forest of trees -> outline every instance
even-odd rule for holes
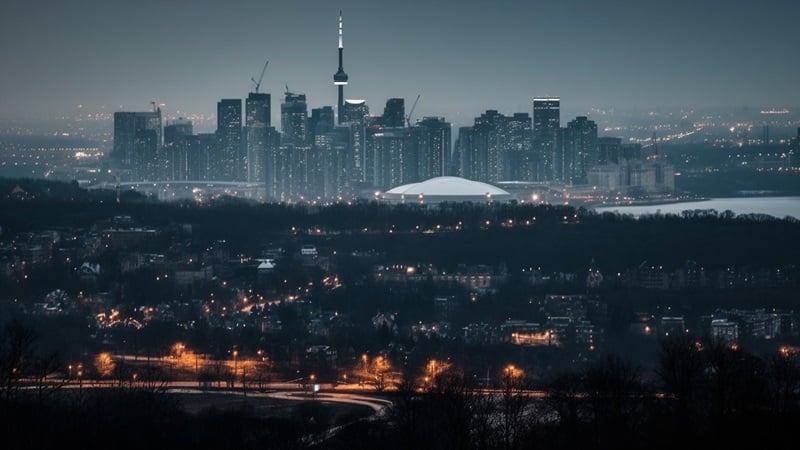
[[[75,273],[59,261],[27,271],[36,283],[23,283],[12,276],[0,280],[0,430],[8,448],[52,448],[58,446],[138,448],[149,446],[178,448],[457,449],[581,448],[642,449],[686,447],[739,448],[754,440],[766,447],[785,448],[799,418],[800,372],[796,347],[764,346],[759,352],[743,337],[741,346],[692,334],[644,341],[626,334],[634,313],[669,305],[689,319],[721,307],[796,309],[797,273],[800,224],[796,219],[705,210],[637,218],[562,205],[492,204],[390,205],[369,201],[323,206],[299,204],[259,204],[226,197],[203,205],[187,202],[163,203],[132,193],[89,191],[70,183],[0,179],[0,238],[11,256],[16,236],[44,230],[100,232],[117,216],[130,216],[135,224],[159,230],[158,236],[137,251],[198,255],[222,239],[231,254],[258,257],[265,248],[278,245],[290,250],[271,276],[274,290],[282,295],[299,286],[313,285],[301,303],[273,306],[283,330],[268,335],[270,357],[283,362],[321,340],[310,336],[302,315],[310,308],[343,312],[350,322],[332,330],[326,341],[335,347],[373,354],[391,348],[408,350],[405,370],[413,376],[433,354],[452,355],[453,365],[422,387],[410,376],[385,394],[394,405],[372,420],[340,416],[321,403],[315,410],[303,404],[281,417],[264,417],[254,403],[235,410],[188,412],[180,397],[166,393],[167,373],[142,373],[139,382],[100,389],[67,387],[68,362],[105,349],[87,330],[88,309],[73,316],[25,316],[25,308],[57,288],[74,297],[86,287]],[[452,293],[464,303],[447,317],[456,328],[476,320],[498,323],[509,317],[541,321],[530,302],[554,291],[552,284],[534,286],[521,276],[521,269],[537,265],[553,272],[585,273],[590,264],[609,276],[638,266],[644,261],[674,269],[693,261],[709,270],[747,267],[780,269],[788,281],[776,286],[721,289],[715,287],[654,291],[609,282],[591,291],[607,308],[605,344],[591,359],[572,360],[578,352],[497,344],[481,346],[434,338],[416,341],[370,325],[378,311],[396,311],[399,325],[438,319],[431,298]],[[264,344],[265,336],[254,327],[229,330],[214,324],[212,317],[185,330],[173,322],[154,320],[141,329],[115,328],[116,351],[160,356],[179,340],[199,351],[222,355],[234,345],[250,351]],[[449,271],[461,263],[503,267],[509,277],[497,290],[472,303],[463,288],[434,286],[429,280],[417,284],[377,283],[372,277],[373,263],[432,264]],[[187,300],[148,267],[123,274],[119,267],[120,251],[109,250],[93,256],[105,269],[92,289],[106,289],[117,310]],[[310,243],[329,256],[343,287],[326,293],[321,287],[322,269],[303,266],[291,253]],[[477,369],[510,361],[519,359],[527,372],[496,374],[495,390],[489,395],[476,377]],[[237,292],[217,282],[192,296],[217,299],[215,308],[231,307]],[[589,293],[584,279],[556,286],[558,294]],[[233,272],[230,277],[246,287],[254,274]],[[339,425],[338,432],[319,442],[309,438]],[[25,199],[8,195],[17,185],[26,191]]]

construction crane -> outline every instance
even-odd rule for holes
[[[411,124],[410,120],[419,99],[420,98],[420,94],[418,94],[409,112],[406,116],[406,121],[407,127],[411,128]]]
[[[267,60],[262,70],[259,78],[258,81],[251,77],[251,82],[252,80],[255,85],[254,92],[257,93],[259,92],[260,85],[262,81],[263,77],[268,65],[269,61]]]

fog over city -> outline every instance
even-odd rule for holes
[[[405,97],[408,103],[421,93],[417,116],[444,116],[456,125],[466,125],[483,110],[493,108],[507,114],[527,110],[533,96],[550,95],[563,97],[565,111],[572,116],[588,113],[591,109],[648,111],[659,108],[750,107],[786,107],[800,105],[798,85],[800,42],[796,37],[797,2],[786,0],[633,1],[455,1],[433,2],[411,0],[392,6],[380,2],[352,0],[341,1],[265,2],[238,0],[232,2],[143,0],[136,2],[11,0],[0,18],[0,58],[7,68],[0,75],[0,118],[31,118],[144,109],[153,101],[164,104],[165,115],[213,115],[217,99],[242,97],[251,87],[265,60],[271,60],[260,90],[277,97],[286,88],[307,94],[311,107],[336,104],[335,92],[328,86],[337,55],[331,49],[336,39],[335,19],[340,9],[345,15],[346,68],[349,74],[348,98],[365,99],[374,106],[390,97]]]

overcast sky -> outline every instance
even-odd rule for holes
[[[531,98],[541,95],[560,95],[564,113],[580,114],[592,107],[645,110],[663,107],[750,106],[800,106],[800,0],[528,0],[460,1],[251,0],[5,0],[0,15],[0,118],[47,116],[82,111],[149,110],[151,100],[163,103],[166,114],[215,113],[219,98],[246,98],[267,59],[269,64],[259,91],[272,93],[273,121],[277,121],[284,86],[308,96],[309,108],[337,103],[332,77],[337,68],[337,21],[340,8],[344,14],[344,67],[350,78],[345,97],[366,99],[373,113],[380,113],[389,97],[405,97],[407,111],[419,93],[420,99],[413,118],[439,114],[459,126],[489,108],[506,113],[531,112]]]

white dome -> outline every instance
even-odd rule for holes
[[[492,185],[485,183],[452,176],[442,176],[433,178],[417,183],[408,184],[396,187],[385,192],[382,198],[392,201],[417,201],[421,199],[426,202],[459,201],[505,201],[511,199],[511,194],[504,190]]]

